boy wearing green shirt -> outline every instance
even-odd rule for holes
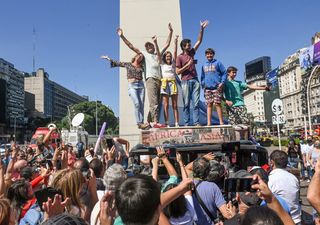
[[[232,125],[249,124],[249,118],[248,120],[247,110],[244,103],[244,99],[242,93],[245,90],[249,88],[249,89],[258,90],[265,90],[269,91],[270,90],[268,86],[257,86],[254,84],[248,84],[245,82],[235,80],[236,74],[237,76],[237,70],[239,70],[235,67],[231,66],[227,69],[228,78],[224,85],[224,91],[225,99],[227,106],[227,111],[229,118],[229,123]]]

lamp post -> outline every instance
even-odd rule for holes
[[[316,65],[312,70],[310,76],[308,80],[307,87],[307,102],[308,112],[309,128],[309,134],[313,134],[311,133],[312,131],[311,117],[310,102],[310,90],[311,80],[316,72],[320,67],[320,65]]]
[[[96,137],[98,134],[98,119],[97,121],[98,115],[97,117],[98,113],[97,104],[98,104],[98,100],[96,100]]]

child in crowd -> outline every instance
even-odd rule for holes
[[[220,125],[224,124],[222,116],[221,100],[223,93],[223,87],[225,82],[227,78],[227,74],[225,68],[222,63],[214,58],[215,52],[212,48],[208,48],[205,52],[205,55],[208,61],[202,66],[201,81],[201,85],[204,90],[204,96],[206,101],[207,107],[207,125],[209,126],[211,125],[212,109],[213,104],[215,104],[219,120]]]

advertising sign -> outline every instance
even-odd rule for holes
[[[303,75],[311,69],[312,69],[313,60],[314,56],[314,47],[313,45],[306,48],[306,49],[300,52],[299,59],[301,71],[301,75]]]
[[[313,62],[318,65],[320,65],[320,42],[319,42],[315,44],[314,47],[313,58]]]
[[[266,76],[267,85],[272,87],[271,88],[271,89],[275,89],[278,85],[278,68],[275,69],[267,73]]]

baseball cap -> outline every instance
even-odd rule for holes
[[[253,206],[260,205],[261,201],[262,201],[255,192],[238,192],[239,195],[242,202],[246,205],[250,207],[251,206]],[[252,177],[252,174],[248,172],[245,170],[239,170],[234,174],[234,178],[245,178]]]

